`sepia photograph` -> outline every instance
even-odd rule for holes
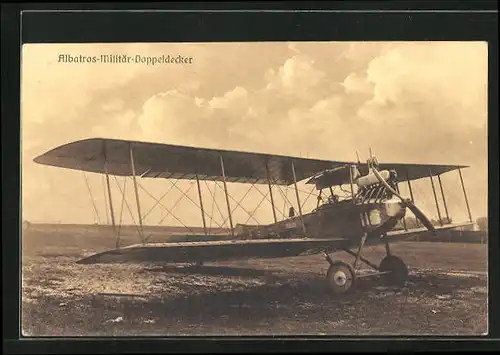
[[[484,42],[291,42],[287,42],[23,44],[21,54],[21,226],[21,335],[26,337],[151,336],[392,336],[483,336],[488,334],[488,44]]]

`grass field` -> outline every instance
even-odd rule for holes
[[[115,247],[110,229],[87,226],[32,226],[23,232],[22,299],[22,334],[29,336],[229,335],[478,335],[487,333],[487,245],[427,242],[403,242],[392,245],[393,253],[403,258],[410,268],[411,274],[407,286],[401,289],[384,287],[374,278],[362,279],[350,294],[335,298],[327,290],[325,275],[328,265],[321,255],[269,260],[212,263],[200,268],[163,265],[79,265],[74,262],[85,256]],[[367,247],[364,256],[377,264],[384,255],[384,247]],[[152,241],[163,241],[179,231],[164,229],[156,231]],[[122,237],[123,245],[138,243],[129,232]],[[351,261],[351,257],[338,252],[332,258]]]

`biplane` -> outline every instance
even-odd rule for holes
[[[366,162],[332,161],[268,154],[100,138],[91,138],[77,141],[57,147],[34,159],[35,163],[106,175],[110,214],[117,241],[115,249],[95,254],[77,261],[82,264],[148,262],[201,264],[207,262],[254,258],[276,258],[316,254],[323,254],[328,264],[327,281],[333,293],[340,294],[349,291],[359,277],[378,276],[390,284],[403,285],[408,277],[408,267],[401,259],[391,253],[390,243],[418,233],[432,233],[473,224],[461,170],[468,166],[395,163],[379,163],[371,153]],[[138,184],[138,179],[172,179],[196,181],[204,240],[196,241],[156,243],[148,242],[144,235]],[[267,185],[274,222],[262,225],[234,224],[228,183]],[[137,209],[140,243],[123,247],[119,245],[109,179],[110,175],[128,177],[133,180]],[[204,206],[200,181],[221,183],[224,191],[229,227],[225,236],[211,235],[207,227],[207,213]],[[459,173],[469,218],[468,222],[451,224],[440,176],[455,170]],[[414,202],[411,182],[429,177],[439,217],[439,225],[435,225]],[[298,211],[291,207],[288,215],[279,221],[272,189],[277,186],[294,187]],[[308,183],[317,194],[317,203],[314,209],[304,212],[297,187],[298,182]],[[378,265],[362,257],[364,246],[384,243],[386,254]],[[416,228],[396,228],[403,220],[408,211],[412,212],[419,223]],[[352,263],[332,260],[330,253],[344,251],[353,257]],[[447,219],[441,216],[434,179],[438,179]],[[399,192],[399,183],[408,183],[410,198],[404,198]],[[360,273],[360,261],[375,270],[368,274]],[[345,193],[344,198],[340,198],[332,190],[339,185]]]

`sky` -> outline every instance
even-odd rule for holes
[[[33,158],[51,149],[76,140],[94,137],[112,138],[280,154],[322,159],[355,161],[357,151],[362,161],[366,159],[370,147],[380,162],[436,163],[470,165],[463,175],[474,220],[487,214],[488,193],[487,151],[487,44],[482,42],[257,42],[250,43],[46,44],[26,44],[22,50],[21,95],[21,129],[22,219],[34,222],[67,223],[105,223],[110,220],[102,176],[35,164]],[[139,184],[149,193],[141,193],[140,202],[145,224],[201,225],[201,214],[193,203],[198,197],[194,182],[182,181],[173,188],[170,180],[140,179]],[[228,184],[235,223],[271,222],[272,216],[270,206],[254,188],[246,195],[248,185]],[[137,223],[136,203],[131,180],[111,177],[115,219],[124,224]],[[448,210],[454,221],[464,220],[467,214],[458,174],[454,171],[442,177]],[[202,195],[210,224],[222,226],[227,209],[221,188],[217,188],[213,203],[214,186],[202,184]],[[437,213],[429,180],[425,179],[414,184],[416,203],[433,218]],[[133,59],[130,63],[71,63],[58,60],[65,54],[72,56],[128,55]],[[160,63],[153,65],[134,62],[135,57],[163,56],[192,57],[191,63]],[[280,215],[287,208],[280,191],[273,189]],[[305,212],[316,206],[316,198],[310,197],[305,204]],[[150,196],[160,197],[171,188],[169,193],[159,204]],[[294,194],[287,190],[289,203],[294,204]],[[235,203],[244,197],[245,211]],[[262,193],[267,193],[267,186],[257,186]],[[182,195],[181,190],[190,197],[177,202]],[[301,192],[311,188],[299,183]],[[407,196],[407,188],[403,185],[400,191]],[[124,189],[125,203],[120,197]],[[255,215],[248,215],[257,207]]]

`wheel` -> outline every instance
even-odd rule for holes
[[[345,293],[350,290],[353,285],[355,281],[355,271],[350,265],[340,261],[337,261],[330,265],[327,273],[327,277],[330,288],[334,294],[341,294]]]
[[[390,271],[390,273],[381,275],[382,277],[387,284],[398,286],[404,286],[408,276],[408,269],[405,263],[399,258],[391,255],[392,256],[386,256],[381,262],[379,267],[379,271],[383,272]]]

